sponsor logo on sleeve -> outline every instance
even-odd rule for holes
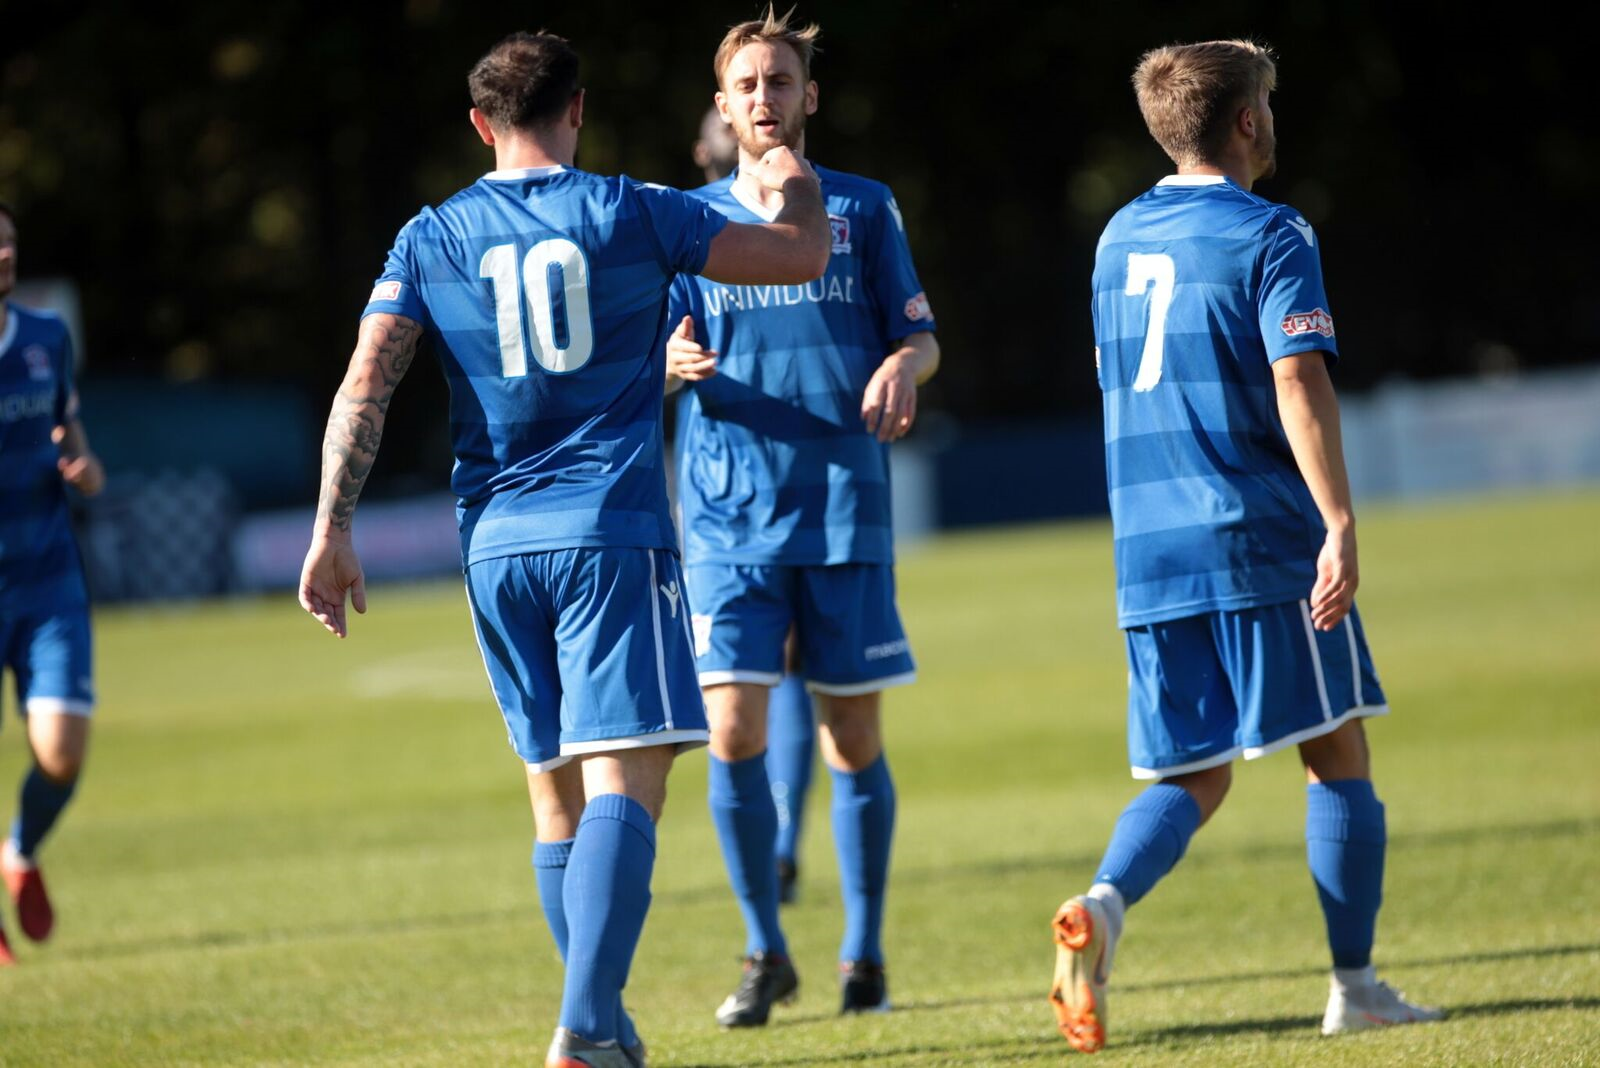
[[[904,314],[907,319],[914,322],[919,321],[932,321],[933,315],[930,304],[924,292],[918,292],[905,303]]]
[[[1335,333],[1334,323],[1330,314],[1320,307],[1304,313],[1291,313],[1282,320],[1281,328],[1286,336],[1293,337],[1310,333],[1317,333],[1330,338],[1334,337]]]
[[[1289,222],[1304,239],[1309,246],[1315,246],[1314,232],[1310,224],[1302,216],[1297,216]]]
[[[832,253],[851,253],[850,226],[849,218],[843,216],[829,214],[829,221],[832,238]]]
[[[369,303],[383,301],[399,301],[402,285],[399,281],[386,281],[376,284],[369,298]]]

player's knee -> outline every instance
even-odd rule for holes
[[[845,771],[861,771],[872,765],[882,753],[881,736],[876,719],[847,719],[827,723],[823,731],[826,744],[825,755],[830,765]]]
[[[1201,823],[1205,822],[1221,805],[1231,787],[1232,777],[1232,764],[1223,765],[1165,779],[1163,781],[1182,787],[1194,800],[1201,813]]]
[[[36,753],[35,761],[39,769],[46,777],[59,784],[67,784],[75,781],[81,772],[83,763],[83,754],[62,749],[51,749]]]
[[[713,723],[711,731],[711,742],[714,755],[719,759],[728,762],[742,761],[758,756],[765,751],[767,740],[764,725],[753,721],[751,717],[731,715],[720,717]]]
[[[1321,782],[1370,778],[1370,756],[1361,720],[1357,719],[1349,722],[1329,734],[1301,743],[1299,747],[1301,758],[1311,782]]]

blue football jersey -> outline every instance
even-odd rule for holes
[[[1100,239],[1092,284],[1099,383],[1103,391],[1108,480],[1115,539],[1119,626],[1130,627],[1212,611],[1281,603],[1309,596],[1326,529],[1292,454],[1279,416],[1271,362],[1312,350],[1338,356],[1313,229],[1292,208],[1265,200],[1218,176],[1174,176],[1164,180],[1115,214]]]
[[[720,353],[716,376],[684,387],[679,402],[679,492],[688,563],[808,565],[893,562],[888,448],[866,432],[859,410],[867,383],[895,343],[912,333],[936,329],[933,316],[914,269],[899,209],[886,185],[817,166],[834,239],[826,275],[805,285],[736,286],[681,276],[672,288],[672,322],[692,314],[697,342]],[[735,185],[735,174],[693,192],[718,211],[739,223],[769,221],[773,216]]]
[[[661,419],[668,286],[678,272],[698,273],[726,219],[680,191],[558,166],[491,173],[435,209],[425,209],[402,229],[363,314],[390,312],[421,322],[433,341],[449,385],[455,465],[452,475],[465,562],[551,549],[602,546],[676,549],[676,540],[666,495]]]
[[[87,602],[80,560],[70,526],[65,484],[56,465],[61,452],[51,438],[53,430],[76,416],[77,398],[74,384],[72,347],[66,325],[57,317],[8,304],[6,323],[0,335],[0,611],[45,610]]]

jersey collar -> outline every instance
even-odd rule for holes
[[[1193,174],[1181,175],[1175,174],[1163,178],[1157,184],[1161,186],[1182,186],[1189,187],[1223,184],[1227,181],[1226,176]]]
[[[496,170],[487,173],[483,176],[483,180],[498,181],[513,181],[544,177],[564,172],[566,168],[562,165],[557,164],[540,167],[531,167]]]
[[[777,218],[777,212],[764,206],[759,201],[740,185],[738,172],[736,172],[734,179],[730,186],[730,195],[746,209],[769,224]]]

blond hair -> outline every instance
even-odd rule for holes
[[[810,61],[817,50],[815,43],[821,32],[819,24],[810,23],[800,28],[791,28],[790,21],[795,12],[793,7],[780,17],[770,2],[764,18],[742,22],[730,27],[715,53],[713,67],[718,86],[722,85],[723,75],[737,52],[748,44],[757,42],[784,43],[793,49],[801,62],[803,80],[810,81]]]
[[[1270,49],[1248,40],[1227,40],[1160,47],[1143,55],[1134,73],[1133,82],[1140,109],[1152,136],[1177,165],[1214,162],[1226,146],[1238,107],[1253,106],[1260,92],[1276,89],[1276,62]]]

